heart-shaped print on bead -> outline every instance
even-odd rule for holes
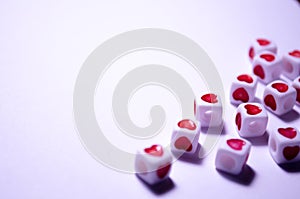
[[[263,111],[262,110],[259,106],[258,106],[251,104],[247,104],[244,106],[247,111],[247,114],[254,115],[258,114]]]
[[[276,103],[275,98],[271,95],[267,95],[264,99],[264,101],[265,105],[269,107],[273,110],[275,111],[277,106]]]
[[[236,115],[235,122],[238,128],[239,131],[241,128],[242,119],[241,118],[241,113],[237,113]]]
[[[236,101],[240,101],[244,102],[244,103],[249,101],[249,96],[247,92],[244,88],[241,88],[243,87],[237,89],[233,92],[232,96]]]
[[[273,83],[272,86],[272,88],[276,89],[278,92],[283,93],[287,91],[288,89],[288,85],[284,83]]]
[[[238,139],[231,139],[227,140],[228,147],[229,145],[232,149],[237,150],[242,150],[243,146],[246,144],[245,141]]]
[[[209,103],[217,103],[218,102],[217,95],[210,93],[208,94],[206,94],[201,97],[202,100]]]
[[[145,152],[153,156],[162,156],[163,154],[163,147],[160,145],[152,145],[151,147],[147,148],[144,149]]]
[[[295,50],[291,52],[289,52],[289,55],[299,58],[300,58],[300,50]]]
[[[283,150],[283,154],[286,160],[292,160],[297,157],[298,153],[299,155],[299,150],[300,150],[299,146],[287,146],[289,147],[285,147]]]
[[[187,137],[181,136],[183,137],[180,137],[176,140],[174,145],[177,149],[182,150],[184,150],[188,152],[192,150],[193,147],[191,142],[190,141]]]
[[[160,165],[157,171],[156,170],[157,175],[160,179],[164,178],[168,173],[171,167],[171,165],[169,162],[168,164],[161,166]]]
[[[242,81],[248,83],[252,83],[253,81],[253,79],[250,75],[244,74],[240,75],[236,78],[240,81]]]
[[[252,46],[249,50],[249,56],[252,60],[254,57],[254,48]]]
[[[281,135],[287,138],[292,139],[296,137],[297,133],[296,129],[289,127],[287,128],[279,128],[278,131]]]
[[[178,122],[178,125],[177,123],[178,127],[183,128],[185,128],[189,130],[195,130],[197,126],[196,125],[193,121],[188,119],[183,119],[185,120],[180,120],[182,121]]]
[[[265,74],[263,69],[261,65],[256,65],[253,70],[253,72],[254,74],[262,79],[266,78],[265,77]]]
[[[258,42],[260,46],[265,46],[270,44],[270,41],[269,41],[265,39],[257,39],[257,43]]]
[[[275,56],[271,54],[263,54],[259,56],[262,57],[260,58],[267,60],[265,61],[271,62],[275,60]]]

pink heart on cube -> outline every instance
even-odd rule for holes
[[[150,155],[155,156],[162,156],[163,154],[163,150],[162,146],[158,145],[152,145],[151,147],[147,148],[144,149],[145,152]]]
[[[293,128],[290,127],[286,128],[279,128],[278,131],[281,135],[287,138],[292,139],[296,137],[297,135],[297,131]]]
[[[288,85],[283,83],[274,83],[273,85],[272,83],[272,88],[274,88],[279,92],[283,93],[287,91],[288,89]]]
[[[180,120],[182,121],[178,122],[178,127],[183,128],[185,128],[189,130],[195,130],[197,127],[195,123],[191,120],[187,119],[183,119],[185,120]]]

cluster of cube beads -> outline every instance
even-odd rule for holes
[[[277,46],[273,41],[259,38],[253,41],[249,51],[249,58],[252,64],[253,74],[242,74],[237,76],[232,83],[230,90],[230,102],[237,106],[235,117],[235,123],[236,129],[240,137],[228,137],[222,142],[217,151],[215,159],[215,166],[217,170],[235,175],[240,174],[245,166],[250,153],[251,145],[247,138],[263,136],[265,134],[269,120],[267,111],[269,111],[278,116],[288,114],[293,108],[295,104],[300,105],[300,50],[295,50],[291,51],[280,57],[277,53]],[[160,145],[154,145],[137,152],[135,163],[135,169],[137,174],[142,180],[151,185],[156,184],[168,178],[172,165],[173,154],[194,154],[197,150],[201,127],[215,127],[222,126],[223,121],[222,116],[222,106],[220,98],[215,93],[203,93],[200,97],[195,99],[194,104],[195,119],[183,119],[176,124],[173,130],[170,142],[171,152]],[[285,126],[285,127],[280,126],[273,132],[269,132],[269,137],[268,144],[270,153],[275,162],[279,164],[295,162],[300,160],[300,133],[296,127]],[[263,94],[263,99],[255,99],[256,89],[258,81],[266,85]],[[293,81],[287,82],[280,80],[280,76],[284,76]]]

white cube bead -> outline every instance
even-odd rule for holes
[[[275,132],[271,132],[270,135],[268,144],[270,153],[276,163],[280,164],[282,163],[286,163],[295,162],[300,160],[300,156],[299,152],[300,148],[300,137],[298,129],[292,127],[288,127],[286,128],[278,128]]]
[[[300,50],[294,50],[292,51],[287,53],[283,55],[283,75],[284,75],[290,79],[294,79],[298,76],[300,75]]]
[[[200,134],[200,123],[189,119],[185,119],[180,121],[175,125],[175,126],[173,130],[171,141],[171,148],[172,152],[179,153],[195,153],[196,150],[198,145],[198,142]]]
[[[237,138],[228,138],[223,141],[218,149],[216,157],[215,162],[216,169],[232,174],[236,175],[240,173],[241,173],[250,153],[251,143],[243,139]]]
[[[255,137],[262,136],[265,132],[267,127],[268,121],[268,117],[267,112],[263,106],[264,105],[262,105],[258,103],[243,103],[238,106],[236,115],[235,120],[237,130],[240,136],[245,137]]]
[[[260,81],[266,84],[278,79],[282,71],[282,59],[272,52],[264,51],[255,56],[253,60],[252,67],[253,65],[253,73],[257,76]]]
[[[257,78],[254,76],[253,76],[246,74],[241,74],[235,78],[231,85],[230,94],[230,100],[232,104],[239,104],[248,102],[252,102],[255,98],[255,94],[257,85]]]
[[[263,102],[266,108],[272,112],[277,115],[282,115],[292,110],[294,105],[296,102],[296,95],[297,95],[296,91],[293,87],[288,85],[286,82],[279,80],[272,82],[266,86],[264,91],[263,98]]]
[[[166,179],[169,175],[172,163],[172,157],[171,153],[160,145],[152,145],[151,147],[143,149],[143,150],[137,152],[135,160],[135,169],[136,173],[142,180],[151,185],[158,183]]]
[[[195,116],[196,120],[200,121],[202,127],[214,127],[219,126],[222,124],[223,120],[222,116],[223,112],[222,105],[220,97],[213,93],[206,93],[201,95],[200,96],[200,97],[195,99],[194,104],[194,108]]]
[[[298,76],[293,82],[292,86],[296,89],[297,95],[296,102],[299,106],[300,104],[300,76]]]

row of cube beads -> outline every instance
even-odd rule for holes
[[[221,99],[216,94],[212,93],[203,93],[199,98],[194,100],[194,108],[195,120],[191,119],[183,119],[177,123],[174,127],[171,137],[170,143],[170,147],[171,151],[165,148],[160,145],[154,145],[148,148],[138,151],[135,160],[135,169],[138,176],[140,178],[147,183],[151,185],[156,184],[168,178],[172,163],[172,157],[174,156],[178,158],[185,153],[188,154],[193,154],[197,151],[197,147],[200,147],[198,142],[199,142],[201,127],[211,127],[222,126],[223,122],[222,115],[223,113]]]

